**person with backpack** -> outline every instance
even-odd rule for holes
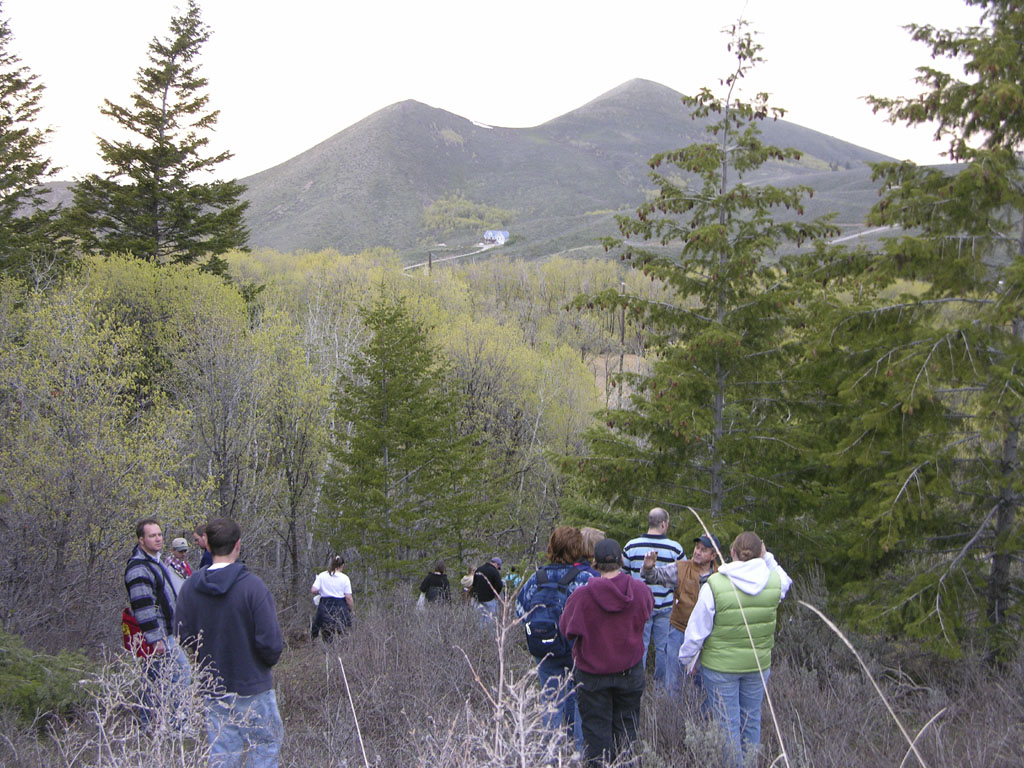
[[[419,605],[421,606],[427,603],[451,603],[450,584],[446,572],[446,566],[442,560],[438,560],[433,565],[432,572],[425,577],[421,583]]]
[[[469,594],[476,604],[480,613],[482,627],[496,623],[502,608],[501,595],[503,588],[503,581],[500,570],[503,564],[501,557],[496,555],[475,570],[473,576]]]
[[[141,707],[138,714],[144,729],[152,722],[166,695],[183,696],[183,688],[191,682],[188,662],[173,633],[173,620],[177,594],[170,576],[161,559],[163,543],[162,531],[158,521],[152,518],[145,518],[138,522],[135,530],[138,542],[126,564],[124,579],[129,601],[128,618],[138,625],[140,639],[128,638],[136,654],[147,657],[146,674],[142,682]],[[167,702],[166,712],[173,713],[176,707],[175,702]],[[146,648],[140,648],[143,639]],[[127,623],[123,615],[123,626]]]
[[[515,611],[524,628],[528,648],[537,663],[537,673],[544,701],[554,704],[554,709],[544,714],[544,725],[553,729],[561,725],[572,732],[577,746],[582,747],[582,735],[575,692],[571,680],[573,664],[571,642],[560,632],[558,624],[568,596],[578,588],[586,584],[592,574],[575,564],[583,557],[583,540],[579,530],[569,526],[559,526],[554,529],[550,536],[547,550],[549,565],[542,566],[527,580],[518,593],[516,600]]]

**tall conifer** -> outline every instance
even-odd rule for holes
[[[937,141],[945,142],[957,169],[923,168],[908,162],[876,164],[875,175],[883,184],[882,197],[869,216],[872,223],[896,228],[877,257],[853,260],[854,271],[843,278],[858,289],[834,307],[837,317],[823,326],[822,354],[837,374],[836,395],[849,417],[832,458],[838,486],[849,504],[845,530],[851,556],[860,562],[860,582],[846,586],[858,617],[870,626],[918,635],[955,654],[966,638],[1000,652],[1018,644],[1022,617],[1020,559],[1024,546],[1024,521],[1021,517],[1021,432],[1024,425],[1024,187],[1020,153],[1024,145],[1024,11],[1018,3],[967,0],[982,11],[981,24],[957,31],[910,24],[911,36],[929,47],[932,59],[962,61],[966,77],[961,79],[936,66],[919,67],[920,96],[871,99],[894,122],[935,124]]]
[[[493,526],[493,518],[502,494],[491,484],[484,447],[460,431],[458,398],[424,329],[410,316],[403,300],[381,295],[362,315],[372,338],[352,362],[351,372],[340,374],[336,396],[335,441],[326,487],[329,511],[320,518],[321,532],[339,551],[352,546],[360,553],[359,571],[383,580],[417,574],[426,562],[441,556],[463,559]]]
[[[4,271],[16,270],[35,254],[43,253],[52,248],[52,228],[53,212],[44,210],[45,194],[42,184],[58,172],[41,152],[52,130],[35,126],[44,87],[10,48],[13,38],[8,21],[0,15],[0,170],[0,268]]]
[[[172,17],[168,38],[154,38],[149,47],[149,65],[141,68],[136,79],[139,90],[133,95],[131,108],[106,101],[100,110],[134,138],[123,140],[99,139],[100,154],[110,169],[103,175],[90,175],[76,182],[71,221],[83,249],[89,252],[126,252],[157,263],[192,263],[202,261],[205,269],[223,273],[226,264],[217,255],[246,245],[248,235],[242,216],[248,203],[240,201],[244,188],[236,182],[207,180],[217,166],[233,156],[227,151],[211,156],[204,154],[219,113],[208,109],[207,80],[199,74],[198,58],[201,47],[210,38],[210,30],[202,21],[196,0],[189,0],[184,15]]]
[[[706,88],[684,100],[697,118],[711,118],[709,142],[655,155],[650,162],[657,194],[631,217],[618,217],[622,238],[607,241],[631,266],[664,285],[666,300],[656,301],[612,292],[576,299],[576,306],[622,310],[649,331],[651,371],[620,375],[618,385],[630,394],[627,405],[604,412],[605,426],[589,433],[590,456],[577,463],[592,492],[626,508],[683,503],[704,512],[713,525],[749,525],[766,521],[782,524],[785,497],[792,491],[800,450],[794,430],[806,427],[793,412],[801,406],[791,389],[790,370],[799,353],[790,326],[799,287],[789,272],[797,265],[778,261],[783,245],[808,243],[833,231],[828,220],[803,220],[802,204],[810,189],[746,183],[747,175],[769,162],[795,162],[799,152],[762,144],[757,123],[782,113],[769,107],[763,92],[747,103],[736,98],[744,77],[761,59],[761,47],[741,20],[730,31],[735,70],[721,82],[726,92],[721,98]]]

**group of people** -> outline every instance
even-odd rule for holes
[[[149,651],[139,713],[143,727],[150,727],[153,710],[160,705],[173,712],[181,702],[175,700],[190,680],[192,668],[182,646],[189,650],[197,667],[210,670],[217,680],[207,699],[205,716],[211,766],[252,765],[262,767],[277,766],[283,732],[271,672],[284,648],[274,597],[261,579],[240,563],[241,530],[237,523],[227,518],[216,519],[196,529],[193,540],[205,551],[200,566],[194,573],[184,558],[188,544],[181,537],[172,541],[172,554],[163,558],[163,532],[157,519],[145,518],[136,525],[137,544],[128,561],[124,576],[131,610]]]
[[[525,629],[528,649],[535,657],[548,728],[568,730],[591,767],[613,762],[630,749],[637,736],[641,699],[645,688],[648,649],[653,639],[654,681],[676,696],[685,689],[702,698],[702,707],[724,725],[728,736],[726,764],[738,766],[760,743],[760,710],[770,670],[777,608],[793,582],[754,532],[742,533],[733,541],[726,564],[719,540],[708,532],[694,539],[691,559],[667,533],[670,520],[666,510],[657,507],[648,514],[648,531],[622,547],[597,529],[556,526],[548,541],[548,562],[518,586],[510,582],[516,614]],[[213,672],[219,685],[206,701],[206,722],[212,765],[237,765],[244,758],[257,766],[276,766],[283,732],[270,672],[284,650],[273,596],[265,584],[240,561],[241,528],[229,518],[213,520],[192,534],[204,557],[194,572],[187,561],[188,545],[184,538],[173,539],[169,556],[163,558],[163,534],[157,519],[146,518],[136,525],[137,544],[125,568],[125,582],[131,610],[150,656],[140,710],[144,727],[167,689],[187,685],[192,671],[186,648],[196,664]],[[317,575],[311,589],[318,607],[311,634],[327,639],[352,624],[352,583],[343,572],[344,558],[335,556],[327,570]],[[478,607],[483,623],[495,621],[506,589],[501,557],[495,556],[462,579],[464,594]],[[420,585],[420,603],[452,601],[444,561],[437,561]]]
[[[620,546],[616,540],[596,537],[601,531],[558,526],[548,541],[548,563],[528,578],[516,595],[516,613],[525,628],[528,647],[535,658],[543,698],[549,703],[546,722],[551,728],[564,727],[571,733],[590,767],[611,763],[630,750],[636,738],[642,696],[645,689],[648,648],[653,638],[654,680],[676,696],[683,692],[683,680],[691,680],[686,690],[701,698],[702,708],[724,726],[727,734],[726,765],[741,766],[745,752],[756,751],[760,742],[760,711],[770,670],[777,608],[793,582],[754,532],[741,533],[729,548],[730,562],[724,563],[720,541],[709,532],[693,540],[693,558],[688,559],[679,543],[667,537],[669,514],[657,507],[649,512],[647,533]],[[557,614],[557,636],[551,635],[552,616]]]

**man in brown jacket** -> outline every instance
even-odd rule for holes
[[[678,662],[678,652],[683,641],[688,620],[697,600],[700,588],[718,568],[717,556],[721,549],[718,539],[713,535],[704,535],[695,539],[692,559],[688,560],[684,557],[671,565],[656,567],[656,552],[648,553],[644,560],[641,576],[646,583],[674,587],[673,606],[670,615],[670,625],[668,645],[669,662],[665,684],[673,695],[677,693],[684,673]],[[699,667],[694,671],[694,682],[700,686]]]

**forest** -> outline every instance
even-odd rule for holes
[[[131,665],[118,655],[124,567],[138,518],[157,517],[168,541],[215,517],[231,517],[243,527],[243,560],[272,588],[292,654],[281,669],[282,711],[321,725],[291,731],[290,764],[308,764],[326,749],[341,764],[368,764],[524,765],[571,758],[540,733],[520,634],[511,618],[483,638],[458,608],[408,621],[419,580],[439,557],[456,576],[496,555],[530,574],[555,524],[592,525],[622,542],[641,532],[651,506],[671,510],[673,537],[685,542],[708,530],[727,542],[743,530],[757,530],[796,581],[772,686],[784,693],[770,743],[786,764],[875,765],[911,756],[922,765],[1016,765],[1023,749],[1021,687],[1001,684],[994,712],[965,705],[995,680],[1021,681],[1022,595],[1021,437],[1024,388],[1024,118],[1023,12],[1013,3],[969,0],[981,10],[979,27],[951,32],[920,24],[908,30],[937,57],[961,61],[964,81],[928,65],[919,69],[920,97],[869,100],[876,111],[896,122],[935,124],[955,171],[891,162],[873,166],[880,193],[868,223],[892,228],[879,249],[834,244],[834,220],[801,216],[812,188],[744,184],[744,175],[766,163],[797,160],[798,151],[762,144],[757,125],[779,114],[763,93],[741,98],[744,76],[762,61],[761,47],[742,21],[730,31],[734,70],[685,101],[697,116],[712,118],[707,142],[661,152],[650,160],[654,193],[605,242],[606,258],[505,260],[497,249],[475,263],[408,270],[386,246],[355,254],[247,250],[240,187],[232,182],[184,185],[182,168],[213,167],[199,134],[212,123],[192,55],[207,38],[193,1],[139,73],[133,110],[106,103],[111,119],[156,143],[148,156],[134,142],[99,142],[111,173],[80,180],[69,210],[40,208],[46,130],[31,128],[42,87],[4,47],[11,30],[0,22],[5,167],[19,171],[0,192],[0,525],[9,545],[0,565],[5,720],[10,764],[128,764],[146,750],[117,718]],[[335,553],[344,555],[363,614],[336,654],[309,645],[309,583]],[[715,752],[694,712],[652,694],[646,708],[644,765]],[[903,740],[866,682],[874,673],[918,733]],[[400,721],[377,686],[399,686],[412,678]],[[173,118],[159,101],[170,77],[187,83]],[[422,701],[434,696],[455,712],[446,736]],[[334,687],[312,702],[301,695],[342,675],[347,700]],[[403,647],[404,633],[437,656],[434,664]],[[847,696],[863,706],[864,722],[848,724]],[[361,713],[373,738],[370,760],[358,729]],[[395,729],[419,734],[404,745],[388,739]],[[985,739],[978,719],[1006,736]],[[848,652],[839,627],[867,657]],[[180,733],[163,747],[187,751]]]

